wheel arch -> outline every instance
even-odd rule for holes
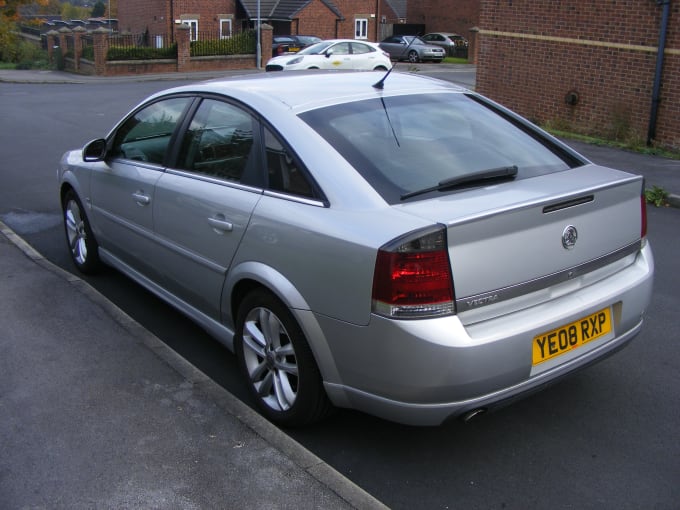
[[[311,349],[323,380],[336,382],[340,380],[338,372],[323,331],[308,303],[292,282],[276,269],[260,262],[250,261],[236,265],[226,278],[223,294],[222,312],[230,317],[229,325],[234,331],[238,309],[245,296],[257,289],[262,289],[271,293],[277,298],[288,308],[302,330]]]

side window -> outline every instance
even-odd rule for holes
[[[265,128],[264,135],[266,150],[266,159],[268,175],[268,189],[310,198],[314,197],[313,189],[303,172],[299,169],[293,157],[289,154],[278,140],[269,130]]]
[[[355,54],[362,54],[369,53],[375,51],[374,48],[371,47],[365,44],[359,43],[354,42],[353,44],[352,42],[352,53]]]
[[[350,47],[348,42],[343,42],[335,44],[330,48],[332,51],[334,56],[335,55],[345,55],[350,54]]]
[[[180,168],[209,176],[237,182],[242,181],[244,173],[253,166],[253,118],[245,111],[231,104],[211,99],[204,99],[198,109],[184,137],[178,161]]]
[[[110,153],[111,157],[128,159],[158,164],[163,164],[169,142],[178,122],[191,98],[184,97],[159,101],[145,107],[137,112],[120,126],[116,133]]]

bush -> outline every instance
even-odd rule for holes
[[[17,46],[18,40],[15,34],[16,27],[15,24],[7,20],[4,16],[0,15],[0,61],[5,62],[11,62],[15,63],[17,60]]]
[[[227,39],[209,39],[194,41],[190,43],[190,53],[191,57],[206,56],[227,55],[252,54],[256,52],[256,35],[255,31],[249,31],[237,34]]]
[[[17,37],[14,31],[16,27],[14,23],[9,22],[2,16],[0,16],[0,61],[15,64],[15,69],[25,69],[44,68],[48,67],[47,52],[35,44]]]
[[[107,56],[107,61],[126,60],[143,60],[168,59],[177,58],[177,46],[175,44],[165,48],[138,47],[118,46],[111,46],[108,51]]]

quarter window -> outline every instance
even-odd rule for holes
[[[314,195],[312,187],[293,157],[288,152],[274,135],[269,130],[265,128],[264,133],[266,149],[266,159],[268,175],[268,188],[272,190],[300,196],[312,198]]]
[[[253,131],[254,119],[245,111],[231,104],[211,99],[204,99],[198,109],[184,137],[178,160],[180,168],[212,177],[239,182],[243,181],[245,172],[256,167],[253,161]]]
[[[158,164],[163,164],[167,148],[178,122],[191,98],[184,97],[165,100],[156,102],[141,109],[124,122],[117,131],[114,140],[110,153],[112,157],[134,160]]]

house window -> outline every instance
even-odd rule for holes
[[[197,41],[198,39],[198,20],[196,19],[182,19],[182,22],[190,27],[190,41]]]
[[[368,19],[364,18],[356,18],[355,21],[355,39],[368,39]]]
[[[220,39],[229,39],[232,35],[232,20],[227,18],[222,18],[219,20],[220,26]]]

